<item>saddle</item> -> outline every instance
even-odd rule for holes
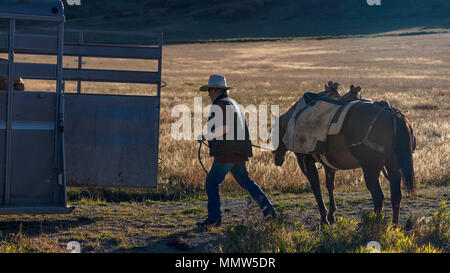
[[[294,112],[288,123],[286,132],[282,140],[288,150],[298,153],[305,154],[321,154],[321,144],[324,143],[329,135],[337,135],[341,131],[343,123],[348,112],[352,106],[359,102],[354,95],[361,89],[355,91],[352,87],[348,94],[338,99],[334,99],[326,97],[322,97],[307,91],[298,101]]]

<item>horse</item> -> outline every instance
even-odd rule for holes
[[[16,91],[23,91],[25,90],[25,86],[23,81],[22,78],[18,77],[17,77],[13,79],[13,89]],[[0,90],[8,90],[8,78],[6,77],[0,77]],[[3,58],[0,58],[0,62],[8,62],[8,60]]]
[[[318,173],[315,163],[321,161],[316,152],[312,154],[303,154],[295,153],[298,165],[310,183],[319,209],[322,224],[330,225],[335,222],[336,203],[334,197],[334,182],[336,170],[349,170],[361,168],[363,172],[366,186],[371,194],[375,213],[381,214],[383,206],[384,196],[379,183],[379,175],[382,170],[389,181],[393,213],[392,218],[392,223],[398,226],[401,197],[401,179],[405,185],[408,193],[415,194],[415,178],[412,154],[415,148],[415,139],[411,125],[404,115],[399,111],[385,102],[365,103],[358,98],[358,93],[362,88],[351,85],[349,93],[341,97],[337,89],[338,84],[331,81],[325,86],[325,90],[317,95],[342,101],[346,103],[357,100],[348,112],[339,134],[327,136],[326,142],[322,145],[320,153],[326,158],[330,166],[321,162],[324,166],[326,185],[329,195],[329,209],[328,213],[322,198]],[[287,128],[288,122],[294,112],[297,101],[284,114],[279,117],[279,145],[274,152],[274,162],[276,166],[283,166],[285,155],[288,150],[282,140]]]

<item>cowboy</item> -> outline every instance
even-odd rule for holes
[[[208,119],[208,124],[217,117],[217,113],[221,113],[224,122],[217,122],[209,126],[208,134],[199,136],[197,141],[201,142],[208,140],[210,151],[210,156],[214,156],[214,161],[206,179],[206,190],[208,198],[208,218],[202,222],[196,224],[199,226],[220,226],[222,222],[222,214],[219,188],[227,173],[230,172],[239,184],[248,191],[262,209],[264,217],[273,217],[277,215],[275,209],[265,194],[255,182],[249,177],[245,163],[252,154],[252,146],[245,116],[236,101],[235,101],[228,96],[228,90],[233,89],[233,86],[228,86],[224,75],[211,75],[209,79],[208,84],[200,87],[200,91],[207,91],[212,103],[212,106],[221,111],[212,111]],[[231,128],[236,129],[231,132]]]

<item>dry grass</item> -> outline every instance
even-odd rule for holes
[[[412,123],[417,139],[417,149],[414,155],[416,175],[419,183],[449,184],[450,151],[449,131],[450,123],[450,57],[448,53],[449,33],[398,37],[360,38],[329,40],[299,40],[272,42],[188,44],[165,46],[163,60],[163,80],[169,84],[162,91],[160,139],[160,156],[165,160],[159,171],[159,184],[175,181],[183,186],[202,188],[205,176],[197,160],[198,143],[194,141],[174,141],[170,135],[171,125],[175,119],[170,116],[172,107],[178,104],[186,104],[193,109],[193,96],[203,96],[204,107],[210,102],[205,94],[197,91],[199,86],[207,81],[210,74],[215,73],[225,74],[230,84],[238,87],[230,95],[244,105],[255,104],[279,105],[281,113],[305,91],[322,91],[323,85],[329,80],[337,81],[347,88],[350,84],[361,85],[363,98],[388,101],[394,106],[404,111]],[[249,174],[267,191],[297,192],[304,190],[305,179],[300,173],[293,156],[289,155],[283,168],[274,167],[271,153],[254,149],[254,156],[248,164]],[[83,83],[83,93],[98,93],[154,94],[154,89],[135,85],[111,85]],[[94,68],[113,67],[123,69],[136,69],[151,70],[155,64],[128,60],[116,60],[110,63],[104,59],[87,58],[84,67]],[[339,171],[336,180],[344,189],[362,184],[361,171]],[[53,90],[54,86],[48,82],[26,80],[26,84],[36,90]],[[223,191],[240,192],[240,188],[228,176],[223,187]],[[205,148],[201,154],[206,166],[210,167],[211,161]],[[69,67],[76,67],[76,60],[68,58],[64,64]],[[75,91],[75,83],[67,83],[69,93]],[[30,56],[18,56],[17,60],[30,59]],[[48,57],[41,57],[38,61],[49,62]]]
[[[183,103],[193,107],[193,97],[203,95],[196,91],[200,85],[207,81],[209,74],[218,73],[227,75],[229,83],[238,88],[231,95],[244,105],[253,104],[279,104],[281,113],[305,91],[322,91],[323,85],[329,80],[337,81],[347,87],[351,84],[359,85],[363,88],[362,97],[377,100],[387,100],[394,106],[404,111],[414,127],[417,140],[417,149],[414,155],[416,175],[420,184],[435,183],[448,184],[450,160],[449,128],[450,124],[450,97],[448,93],[450,85],[450,57],[447,51],[449,34],[421,36],[347,39],[326,41],[306,40],[297,40],[281,42],[235,43],[220,43],[167,46],[164,51],[163,79],[170,84],[163,90],[162,105],[162,116],[167,117],[172,105]],[[299,184],[307,182],[300,173],[292,154],[288,159],[283,168],[274,167],[270,153],[254,149],[255,156],[248,165],[250,174],[264,189],[272,191],[293,191],[300,190]],[[167,162],[168,173],[176,173],[188,183],[204,183],[202,173],[196,158],[197,143],[193,141],[185,141],[177,142],[170,139],[170,122],[161,127],[161,155]],[[361,185],[361,171],[339,171],[336,182],[340,185]],[[235,183],[229,183],[233,179],[227,178],[224,191],[234,187]],[[208,167],[211,162],[205,150],[202,156]],[[208,98],[204,97],[205,106]]]

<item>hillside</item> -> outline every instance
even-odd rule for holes
[[[282,37],[327,36],[369,34],[415,28],[448,28],[450,24],[450,2],[443,0],[381,0],[381,6],[369,6],[366,0],[348,0],[344,1],[328,0],[148,0],[144,1],[106,0],[91,1],[81,0],[81,6],[66,6],[67,28],[78,28],[149,31],[161,31],[165,33],[165,43],[186,42],[199,40],[253,37]]]

